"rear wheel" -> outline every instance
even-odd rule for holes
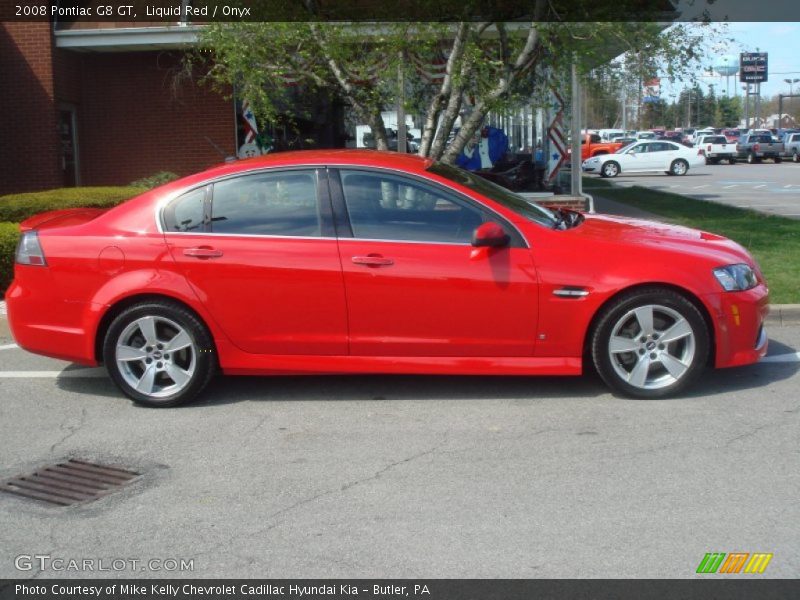
[[[603,177],[610,178],[616,177],[619,174],[620,170],[619,164],[614,161],[609,161],[604,163],[601,169],[601,174]]]
[[[113,320],[106,334],[103,347],[104,362],[111,378],[121,391],[138,403],[153,407],[173,406],[194,399],[209,382],[216,368],[216,361],[212,339],[204,325],[192,312],[177,304],[167,301],[148,301],[129,307]]]
[[[798,151],[796,150],[794,150],[792,154],[792,161],[796,163],[800,162],[800,155],[798,155]]]
[[[730,165],[735,165],[737,161],[736,160],[735,158],[729,158],[728,161]]]
[[[688,163],[682,159],[677,160],[673,161],[670,168],[670,172],[674,175],[679,176],[685,175],[689,168]]]
[[[776,163],[777,164],[782,162],[782,159],[783,158],[775,156],[777,157],[774,157],[774,163]]]
[[[627,396],[648,399],[661,398],[677,394],[699,377],[706,365],[710,350],[710,336],[705,322],[698,308],[682,295],[669,289],[648,288],[624,294],[603,310],[591,339],[591,349],[593,361],[600,376],[613,390]]]
[[[761,161],[752,153],[749,153],[747,157],[747,163],[750,164],[755,164]]]

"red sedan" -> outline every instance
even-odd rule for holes
[[[729,367],[756,362],[768,349],[763,321],[768,309],[768,288],[753,258],[740,245],[719,236],[681,227],[607,216],[547,210],[468,172],[418,157],[371,151],[314,151],[277,154],[220,166],[160,187],[107,211],[79,209],[46,213],[23,222],[14,280],[6,295],[10,326],[19,345],[29,351],[89,365],[105,364],[114,382],[133,400],[151,406],[170,406],[196,397],[215,373],[264,375],[277,374],[397,373],[508,375],[578,375],[591,362],[611,389],[626,395],[651,399],[676,394],[699,377],[705,366]]]

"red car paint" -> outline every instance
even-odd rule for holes
[[[6,294],[10,327],[19,345],[29,351],[93,366],[100,362],[99,347],[108,319],[121,304],[142,296],[171,298],[187,306],[205,323],[213,338],[222,371],[233,374],[340,373],[526,374],[580,375],[586,344],[596,315],[615,295],[640,285],[657,284],[682,291],[701,307],[712,331],[714,365],[724,367],[753,363],[766,353],[766,344],[755,345],[768,305],[768,289],[752,258],[742,247],[728,239],[677,226],[590,214],[578,225],[564,230],[545,227],[463,185],[428,170],[433,162],[412,156],[370,151],[330,151],[281,153],[219,166],[154,189],[108,211],[78,209],[35,217],[22,224],[22,229],[37,229],[47,266],[16,265],[14,281]],[[310,237],[250,236],[162,232],[158,224],[159,207],[171,198],[212,181],[241,174],[297,166],[372,169],[420,179],[480,203],[521,240],[520,244],[496,248],[454,244],[357,239],[350,236]],[[743,262],[757,270],[758,286],[743,292],[723,292],[711,269]],[[560,297],[552,292],[569,286],[588,291],[584,297]],[[324,210],[333,210],[326,194],[320,198]]]

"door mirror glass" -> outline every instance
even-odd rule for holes
[[[486,222],[475,229],[473,233],[472,245],[476,247],[502,247],[509,244],[510,238],[499,224],[492,222]]]

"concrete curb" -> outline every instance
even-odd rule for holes
[[[770,305],[770,312],[765,321],[767,325],[789,326],[790,325],[800,325],[800,304],[784,304],[782,305]]]

